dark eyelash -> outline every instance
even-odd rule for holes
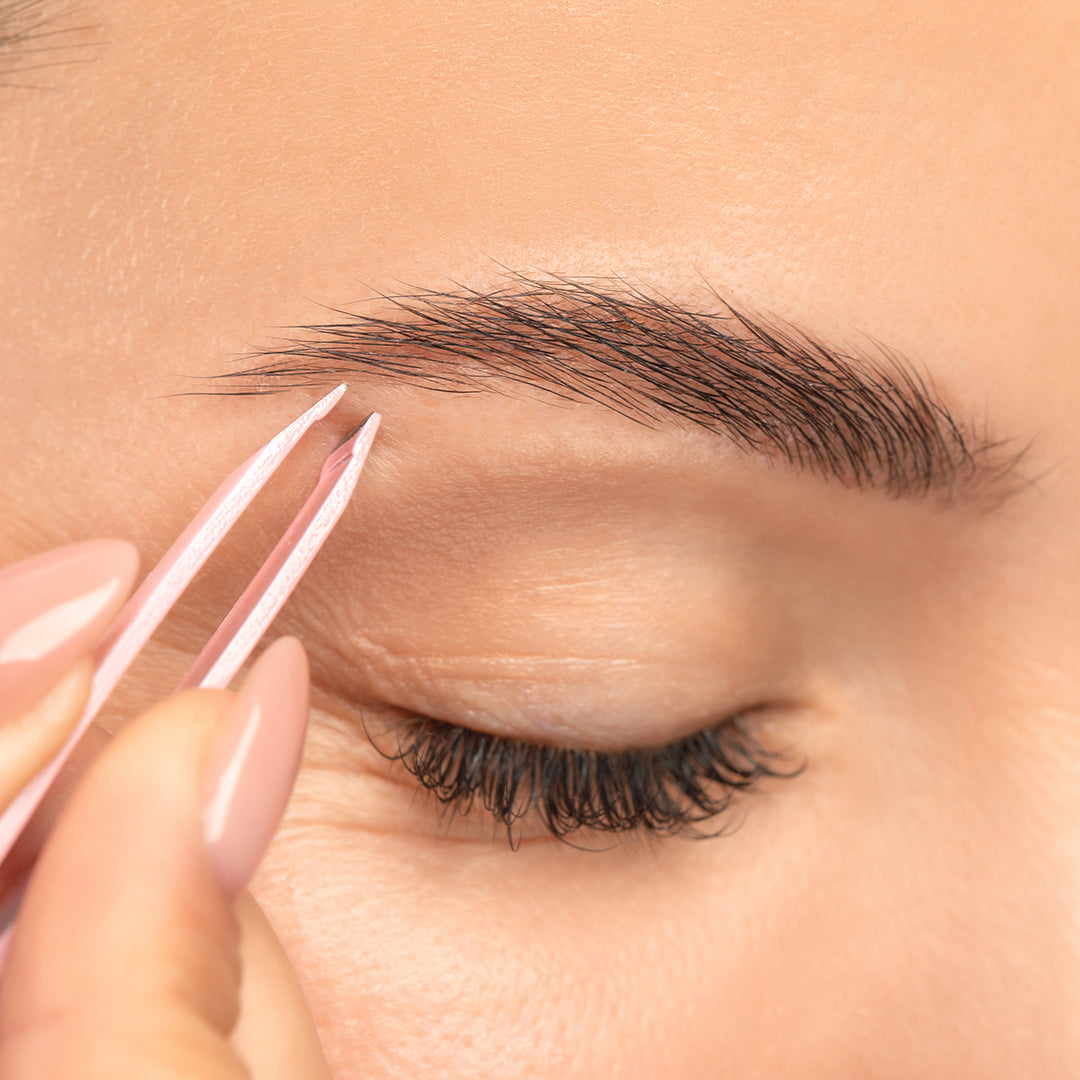
[[[402,764],[421,786],[452,812],[464,815],[479,802],[515,843],[514,826],[533,815],[557,838],[583,829],[617,834],[637,830],[656,835],[714,836],[719,830],[703,830],[697,827],[727,810],[736,792],[747,790],[764,777],[792,777],[802,770],[780,768],[778,754],[762,747],[747,731],[742,715],[663,747],[610,752],[557,747],[503,738],[423,716],[406,721],[395,753],[383,755]]]

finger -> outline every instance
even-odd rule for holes
[[[239,928],[230,901],[253,871],[277,823],[295,775],[306,714],[306,665],[299,644],[285,640],[263,653],[237,702],[222,692],[190,691],[163,703],[120,734],[79,785],[48,843],[28,887],[0,992],[0,1073],[8,1080],[91,1078],[162,1080],[197,1077],[230,1080],[250,1075],[228,1038],[238,1015],[240,975]],[[281,1026],[310,1025],[305,1008],[277,1015]],[[303,665],[303,694],[298,694],[298,663]]]
[[[242,931],[241,959],[243,974],[240,1017],[232,1036],[233,1043],[250,1069],[253,1080],[330,1080],[330,1075],[307,1004],[285,952],[265,915],[250,894],[244,893],[234,906]],[[283,1025],[281,1017],[295,1017],[295,1022]]]
[[[100,540],[66,546],[0,570],[0,723],[26,714],[79,658],[89,653],[130,592],[137,569],[138,555],[132,544],[116,540]]]
[[[83,712],[89,693],[93,670],[90,658],[83,658],[67,671],[38,702],[20,716],[8,720],[0,729],[0,810],[7,806],[18,792],[51,760],[64,744]]]
[[[118,540],[99,540],[65,546],[0,570],[0,811],[5,810],[18,792],[56,755],[78,723],[89,692],[91,672],[87,656],[129,594],[137,570],[138,554],[132,545]],[[4,861],[0,891],[6,894],[18,876],[25,852]]]
[[[215,881],[199,832],[199,793],[203,760],[215,726],[228,711],[228,695],[195,690],[159,705],[115,740],[76,789],[44,849],[27,889],[0,989],[0,1076],[16,1078],[135,1077],[124,1058],[143,1057],[154,1041],[167,1052],[150,1064],[163,1076],[180,1063],[174,1045],[203,1052],[210,1076],[228,1076],[228,1033],[235,1018],[239,975],[236,927],[229,904]]]
[[[95,722],[84,733],[7,855],[0,864],[0,922],[4,916],[6,905],[22,888],[74,787],[112,739],[112,735]],[[51,760],[53,754],[45,754],[46,760]],[[4,969],[0,958],[0,973]]]
[[[89,658],[84,658],[66,673],[37,705],[21,716],[0,727],[0,810],[6,807],[16,795],[60,750],[81,716],[89,692],[92,676],[92,666]],[[25,880],[25,876],[36,860],[42,844],[41,830],[55,813],[48,797],[45,805],[39,807],[8,854],[0,863],[0,920],[5,922],[9,904],[14,903]]]

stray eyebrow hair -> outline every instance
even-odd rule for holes
[[[92,61],[96,57],[85,53],[90,46],[103,43],[84,39],[86,32],[100,30],[96,24],[86,23],[72,24],[72,20],[81,15],[83,8],[79,3],[63,3],[58,0],[0,0],[0,89],[53,89],[50,85],[36,81],[24,81],[28,73]],[[31,80],[40,80],[41,76],[33,75]]]
[[[837,351],[789,324],[748,314],[718,297],[719,312],[694,311],[618,279],[529,278],[511,274],[503,287],[485,292],[462,287],[377,296],[368,311],[333,311],[340,321],[292,328],[297,336],[243,359],[256,365],[215,379],[238,380],[226,392],[265,393],[321,384],[332,378],[380,377],[445,393],[510,392],[521,386],[570,402],[592,402],[650,426],[680,420],[726,437],[741,449],[856,488],[882,491],[899,498],[938,495],[946,502],[968,501],[1000,490],[1022,456],[958,419],[905,360],[875,343],[874,354]]]

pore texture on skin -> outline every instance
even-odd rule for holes
[[[318,462],[373,409],[384,419],[353,503],[270,632],[303,640],[312,669],[312,711],[303,767],[283,825],[251,889],[294,965],[336,1080],[716,1080],[1080,1076],[1080,961],[1075,898],[1080,892],[1080,362],[1080,168],[1076,6],[696,0],[498,0],[372,5],[333,0],[35,2],[0,5],[10,61],[0,64],[0,566],[79,539],[127,538],[151,567],[225,475],[337,380],[350,385],[334,416],[311,432],[197,579],[102,716],[101,743],[174,687],[306,495]],[[729,737],[736,723],[781,768],[734,793],[706,785],[724,811],[699,823],[707,840],[563,825],[649,821],[672,793],[695,796],[719,749],[754,774]],[[282,1033],[242,1023],[236,1039],[258,1078]]]

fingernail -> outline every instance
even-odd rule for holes
[[[259,657],[232,708],[205,773],[203,833],[213,866],[226,894],[238,895],[250,880],[269,845],[289,799],[300,763],[308,716],[308,668],[305,650],[296,638],[280,638]]]
[[[69,545],[0,570],[0,723],[22,714],[81,656],[90,651],[131,592],[138,566],[138,553],[130,543],[118,540],[99,540]]]

